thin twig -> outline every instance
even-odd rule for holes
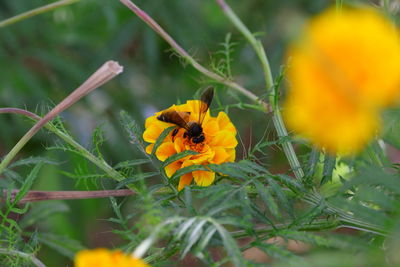
[[[29,202],[32,202],[48,200],[60,200],[79,199],[102,198],[110,197],[127,196],[134,194],[135,192],[131,190],[127,189],[123,189],[119,190],[108,190],[86,191],[28,191],[24,197],[17,203],[22,204]],[[12,190],[11,195],[11,199],[13,199],[17,193],[18,195],[19,190]],[[3,190],[3,202],[8,194],[8,190]]]
[[[262,100],[256,95],[247,89],[240,85],[213,72],[209,70],[196,61],[191,55],[187,52],[155,21],[145,12],[129,0],[119,0],[137,15],[141,19],[153,29],[157,33],[184,59],[197,70],[206,76],[218,82],[236,90],[251,100],[259,104],[263,107],[266,112],[270,112],[271,110],[269,104]]]
[[[20,21],[34,16],[40,14],[50,11],[59,7],[60,7],[72,4],[81,0],[62,0],[34,9],[28,11],[12,17],[7,19],[0,22],[0,28],[1,28]]]
[[[15,256],[30,260],[33,263],[38,267],[46,267],[43,263],[32,254],[25,253],[20,251],[10,250],[11,249],[0,248],[0,254]]]
[[[60,113],[72,105],[84,96],[100,86],[104,84],[113,78],[117,75],[122,72],[123,68],[115,61],[109,61],[105,63],[93,74],[79,87],[75,90],[42,118],[26,133],[5,157],[0,164],[0,175],[16,155],[35,134],[46,124]]]

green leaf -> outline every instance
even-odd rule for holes
[[[27,178],[22,185],[22,186],[19,190],[19,191],[16,195],[13,202],[16,203],[18,203],[25,195],[30,189],[32,186],[35,179],[36,179],[39,172],[39,171],[43,165],[43,162],[41,162],[36,165],[29,174]]]
[[[137,182],[137,181],[160,175],[160,173],[158,172],[148,172],[144,173],[140,173],[133,176],[127,178],[123,180],[116,185],[117,190],[118,189],[130,184]]]
[[[293,216],[293,210],[292,206],[290,202],[287,198],[285,194],[279,185],[272,179],[268,178],[267,180],[272,191],[273,191],[284,208],[289,214]]]
[[[54,201],[50,202],[38,203],[34,205],[33,205],[31,209],[22,219],[19,223],[21,228],[25,228],[43,220],[47,219],[49,216],[55,213],[65,212],[69,211],[69,207],[63,202],[57,201]]]
[[[266,207],[268,208],[272,215],[276,217],[276,218],[280,218],[281,216],[279,209],[277,204],[273,198],[269,188],[268,188],[260,183],[259,181],[255,180],[253,182],[261,198],[265,204]]]
[[[176,126],[172,126],[163,130],[163,131],[157,139],[152,150],[151,154],[154,155],[158,148],[163,142],[164,140],[172,130],[176,128]]]
[[[197,220],[195,225],[193,225],[190,229],[187,234],[186,243],[184,251],[182,253],[181,258],[183,259],[193,246],[200,238],[203,232],[203,230],[202,228],[207,221],[207,220],[202,219],[204,220]]]
[[[148,159],[137,159],[135,160],[130,160],[121,162],[114,166],[114,169],[128,168],[131,167],[148,163],[152,162]]]
[[[71,238],[54,234],[46,233],[42,233],[37,235],[40,242],[55,250],[61,254],[71,259],[73,259],[75,255],[78,251],[86,249],[79,241],[71,239]]]
[[[237,179],[245,180],[250,178],[236,163],[232,163],[228,162],[229,163],[218,164],[220,165],[214,164],[212,164],[208,165],[209,168],[215,172],[221,173]]]
[[[201,170],[205,171],[209,171],[209,170],[206,166],[202,165],[190,165],[192,166],[185,167],[178,170],[172,175],[170,179],[173,180],[174,180],[179,177],[180,177],[185,174],[194,171]]]
[[[212,221],[213,224],[217,230],[222,240],[225,249],[230,257],[230,259],[234,265],[235,266],[239,267],[246,266],[245,262],[242,256],[242,254],[234,238],[230,235],[228,231],[218,223],[216,221]]]
[[[322,185],[328,182],[332,181],[332,177],[333,171],[335,167],[336,163],[336,156],[328,155],[330,154],[325,154],[323,171],[323,175],[321,180],[320,185]]]
[[[162,164],[162,168],[164,168],[170,164],[187,156],[192,155],[198,155],[199,153],[195,151],[187,150],[173,155],[166,159]]]

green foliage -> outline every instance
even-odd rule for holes
[[[169,47],[117,1],[93,1],[89,0],[55,10],[0,29],[2,38],[0,78],[2,85],[0,104],[4,106],[26,106],[30,110],[48,99],[57,102],[80,83],[102,62],[111,58],[117,59],[126,67],[123,78],[113,81],[46,125],[46,132],[38,134],[15,161],[1,174],[0,185],[2,200],[0,204],[0,266],[41,266],[40,259],[49,266],[71,266],[76,251],[100,246],[119,248],[129,254],[142,247],[146,252],[142,256],[154,266],[170,266],[195,256],[205,267],[232,264],[236,266],[259,266],[256,262],[244,257],[244,251],[259,250],[269,256],[271,266],[396,266],[400,264],[398,255],[400,220],[400,168],[388,154],[388,145],[400,148],[398,109],[389,110],[384,117],[383,141],[374,142],[359,156],[348,159],[328,155],[289,136],[278,137],[271,127],[270,119],[258,104],[245,102],[237,92],[197,74],[189,66],[190,62],[172,50],[169,56],[164,53]],[[266,45],[274,75],[272,88],[263,88],[262,73],[251,50],[235,32],[226,34],[228,22],[214,4],[191,1],[170,1],[167,10],[154,1],[142,1],[141,6],[161,22],[183,47],[191,47],[193,56],[227,81],[239,80],[263,99],[270,99],[276,107],[281,97],[280,89],[285,78],[285,66],[281,67],[282,49],[292,30],[290,17],[299,17],[316,12],[327,5],[329,1],[315,2],[265,1],[253,0],[234,4],[250,28],[269,32],[259,38]],[[171,163],[198,152],[183,151],[160,163],[154,154],[165,138],[175,127],[166,128],[156,141],[151,155],[145,152],[146,144],[142,138],[144,118],[156,111],[191,98],[194,92],[182,88],[196,89],[212,83],[217,91],[211,112],[226,110],[236,125],[244,146],[237,150],[237,161],[222,164],[194,165],[180,169],[169,179],[163,169]],[[134,196],[101,200],[52,201],[24,204],[17,204],[32,190],[96,190],[126,188],[134,190]],[[0,132],[2,155],[13,146],[31,123],[1,113]],[[187,186],[180,192],[176,189],[180,176],[196,170],[216,171],[216,181],[211,187]],[[280,148],[289,143],[295,143],[306,175],[296,180]],[[8,0],[0,4],[0,17],[5,18],[33,8],[35,4]],[[301,253],[289,246],[294,242],[304,249]],[[344,1],[336,1],[340,7]]]

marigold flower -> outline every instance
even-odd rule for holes
[[[388,21],[383,15],[371,9],[362,8],[360,9],[344,9],[340,12],[330,9],[313,19],[306,26],[300,39],[289,47],[288,51],[289,67],[287,75],[290,89],[284,107],[284,116],[289,127],[304,137],[309,139],[316,145],[332,153],[347,154],[358,152],[377,134],[380,128],[380,113],[383,108],[398,103],[400,95],[400,45],[399,36],[393,24]]]
[[[77,253],[75,257],[75,267],[151,267],[140,259],[125,254],[121,251],[117,250],[111,251],[107,249],[103,248],[99,248],[92,250],[83,250]]]
[[[165,168],[166,175],[170,177],[179,169],[193,165],[220,164],[226,162],[233,162],[235,159],[235,148],[238,143],[236,137],[236,129],[225,112],[219,112],[218,117],[212,117],[207,110],[202,126],[206,141],[196,144],[187,138],[184,138],[185,129],[180,128],[177,134],[172,138],[172,131],[164,140],[155,153],[156,157],[161,161],[164,161],[172,155],[188,150],[198,152],[199,154],[187,156],[168,165]],[[146,148],[146,152],[150,154],[157,139],[164,130],[169,127],[174,126],[174,124],[161,121],[156,118],[163,112],[161,111],[146,119],[143,137],[146,142],[151,143]],[[194,178],[196,184],[202,186],[208,186],[213,183],[216,174],[212,171],[206,171],[200,170],[188,173],[182,176],[179,181],[178,190],[182,190],[185,185],[189,185]],[[189,121],[197,121],[199,117],[200,100],[188,100],[186,104],[178,105],[174,105],[166,110],[172,110],[180,112],[190,112]]]

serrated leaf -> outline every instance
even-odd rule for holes
[[[199,154],[198,152],[190,150],[186,150],[186,151],[181,152],[173,155],[166,159],[162,164],[162,168],[164,168],[170,164],[187,156],[191,155],[195,155]]]
[[[196,225],[192,226],[190,230],[188,231],[186,241],[187,239],[187,243],[183,252],[181,258],[184,258],[186,255],[197,241],[199,240],[203,232],[203,230],[202,228],[205,223],[207,223],[207,220],[197,220]]]
[[[192,217],[194,218],[190,218],[183,222],[180,226],[180,230],[178,231],[176,236],[179,241],[186,232],[192,225],[197,219],[196,217]]]
[[[130,160],[118,163],[118,164],[114,166],[114,169],[118,169],[131,167],[144,164],[147,163],[148,163],[152,162],[148,159],[137,159],[135,160]]]
[[[32,170],[22,185],[22,187],[20,188],[13,201],[15,203],[17,203],[22,199],[32,186],[35,179],[36,179],[39,172],[43,164],[44,163],[38,163]]]
[[[243,180],[249,179],[250,177],[244,172],[242,170],[236,163],[232,163],[228,162],[228,163],[219,164],[219,165],[215,164],[211,164],[207,166],[213,171],[227,175],[231,177]]]
[[[325,154],[323,171],[323,175],[321,180],[320,185],[322,185],[328,182],[332,181],[332,177],[333,171],[335,167],[336,163],[336,156],[332,156],[327,154]]]
[[[277,218],[279,218],[281,217],[278,206],[273,197],[270,191],[266,186],[262,185],[259,181],[255,180],[253,182],[256,188],[256,189],[264,203],[271,213],[271,214]]]
[[[65,212],[69,211],[69,207],[64,203],[62,202],[58,202],[52,201],[54,202],[38,203],[37,204],[32,206],[31,210],[25,215],[19,223],[21,227],[21,228],[25,228],[47,218],[54,213]]]
[[[56,161],[54,161],[44,157],[31,157],[27,158],[21,159],[10,164],[8,168],[11,168],[19,166],[28,165],[35,165],[39,163],[55,165],[59,165],[60,163]]]
[[[211,225],[207,227],[207,228],[204,232],[204,233],[201,237],[195,250],[198,251],[203,251],[206,247],[213,236],[217,230],[214,225]]]
[[[235,266],[240,267],[245,266],[245,262],[241,252],[236,242],[232,237],[227,230],[218,223],[214,221],[212,221],[220,236],[224,245],[224,248],[227,252],[230,257],[230,259],[234,265]]]
[[[209,169],[203,165],[190,165],[192,166],[185,167],[178,170],[170,177],[171,180],[175,180],[176,178],[180,177],[185,174],[194,171],[200,170],[209,171]]]
[[[157,139],[155,143],[154,144],[151,154],[154,155],[158,148],[160,146],[171,131],[176,128],[176,126],[172,126],[163,130],[163,131]]]
[[[267,180],[271,189],[275,194],[277,198],[287,212],[292,216],[293,216],[293,210],[292,206],[287,198],[285,194],[281,188],[273,179],[269,178]]]
[[[71,238],[54,234],[46,233],[42,233],[37,235],[40,242],[57,251],[61,254],[71,259],[73,259],[75,255],[78,251],[86,249],[79,241],[71,239]]]
[[[116,185],[117,190],[118,189],[130,184],[134,183],[140,180],[145,179],[152,177],[153,177],[160,174],[159,172],[148,172],[144,173],[140,173],[136,175],[129,177],[123,180]]]

